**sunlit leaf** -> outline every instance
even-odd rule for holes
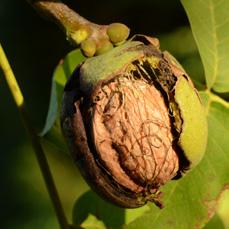
[[[224,191],[220,197],[219,202],[217,205],[217,214],[214,215],[214,216],[208,223],[204,229],[225,229],[229,228],[229,220],[228,216],[229,210],[229,190],[227,189],[228,190]]]
[[[229,56],[229,0],[197,0],[193,1],[189,0],[181,0],[184,7],[188,16],[192,29],[200,54],[204,67],[208,89],[214,88],[213,89],[218,92],[229,92],[229,66],[228,64]]]
[[[93,215],[89,214],[85,220],[80,226],[80,228],[89,229],[106,229],[105,225],[104,225],[103,221],[102,221],[98,219]]]

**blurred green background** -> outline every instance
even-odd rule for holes
[[[6,52],[19,83],[24,93],[27,106],[34,124],[38,132],[42,129],[46,117],[49,101],[52,73],[61,58],[73,49],[66,40],[64,35],[57,26],[50,22],[42,19],[25,1],[9,0],[0,0],[0,40]],[[0,229],[30,229],[43,228],[52,229],[59,228],[51,204],[32,149],[22,125],[19,116],[1,72],[0,73],[0,124],[1,128],[0,143],[0,174],[1,178],[0,199]],[[178,0],[142,0],[108,1],[103,0],[99,1],[64,1],[70,6],[86,18],[100,24],[106,24],[118,21],[125,23],[131,28],[132,34],[138,33],[155,36],[160,38],[162,49],[167,49],[179,59],[193,78],[197,87],[201,89],[204,81],[203,70],[194,40],[188,25],[188,21],[182,6]],[[46,151],[55,181],[69,221],[71,221],[72,210],[75,200],[89,188],[82,179],[67,153],[63,153],[51,148]],[[224,219],[224,227],[221,221],[225,218],[226,206],[224,203],[217,214],[207,228],[216,228],[214,222],[220,222],[223,229],[229,226]]]

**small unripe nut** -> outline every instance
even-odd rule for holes
[[[130,30],[129,29],[127,26],[121,23],[113,23],[109,25],[107,30],[107,34],[112,42],[112,43],[116,44],[120,43],[124,41],[128,38]]]
[[[187,74],[171,55],[166,52],[162,53],[152,38],[139,35],[122,45],[117,47],[102,55],[88,59],[77,68],[66,84],[64,93],[61,120],[62,128],[70,147],[74,159],[83,175],[91,187],[103,197],[120,206],[129,208],[140,207],[148,201],[152,201],[161,208],[162,204],[160,200],[161,194],[159,188],[167,182],[173,179],[179,179],[187,171],[199,163],[205,151],[207,135],[207,124],[203,108],[197,92]]]

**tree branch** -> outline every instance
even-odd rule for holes
[[[120,23],[115,23],[108,25],[99,25],[91,22],[84,18],[60,1],[58,0],[27,0],[42,16],[47,18],[53,21],[62,28],[62,29],[66,34],[67,38],[72,44],[77,46],[81,44],[81,48],[86,56],[92,56],[95,54],[99,54],[107,51],[115,45],[119,44],[126,40],[129,35],[129,31],[128,27]]]

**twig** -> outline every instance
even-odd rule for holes
[[[51,199],[58,219],[61,229],[69,229],[68,223],[62,206],[60,200],[59,196],[57,192],[51,172],[48,163],[47,159],[45,155],[41,144],[39,138],[35,132],[34,128],[32,126],[25,107],[24,98],[8,61],[1,44],[0,45],[0,68],[2,68],[6,80],[17,107],[20,113],[24,126],[28,133],[32,143],[38,162],[48,191]]]
[[[108,26],[100,26],[96,24],[90,22],[86,19],[82,17],[60,1],[56,0],[44,1],[46,0],[36,0],[34,1],[28,0],[31,5],[40,13],[45,17],[52,20],[57,24],[65,31],[68,38],[74,44],[79,45],[82,41],[83,40],[89,36],[91,36],[98,40],[104,39],[108,39],[108,37],[106,33],[106,27]]]
[[[114,23],[110,25],[99,25],[91,22],[84,18],[74,11],[67,6],[59,0],[27,0],[41,15],[53,21],[57,24],[63,29],[66,34],[68,40],[74,45],[80,45],[84,52],[88,56],[92,56],[95,54],[99,54],[105,50],[106,51],[113,47],[113,44],[117,45],[116,44],[126,40],[129,35],[129,29],[124,25],[120,23]],[[86,43],[82,42],[86,41]]]

